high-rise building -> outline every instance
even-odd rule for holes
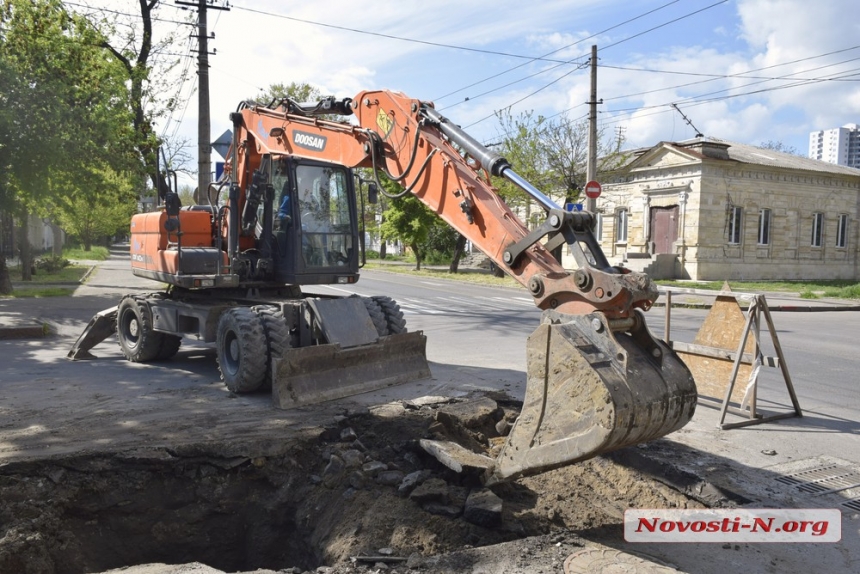
[[[809,142],[809,157],[815,159],[838,165],[860,168],[860,126],[854,122],[839,128],[811,132]]]

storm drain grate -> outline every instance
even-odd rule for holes
[[[785,484],[793,486],[802,492],[817,496],[836,493],[850,489],[860,487],[860,473],[844,466],[833,464],[778,477],[774,480]],[[841,503],[847,508],[860,511],[860,499],[854,499]]]

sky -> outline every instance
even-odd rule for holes
[[[547,118],[579,121],[587,117],[590,85],[588,62],[592,44],[598,47],[598,121],[606,137],[623,136],[625,149],[693,138],[698,131],[708,137],[756,145],[775,141],[806,156],[810,132],[860,122],[860,4],[855,0],[643,0],[437,0],[431,3],[402,0],[301,2],[272,0],[230,0],[230,11],[208,10],[211,52],[209,78],[212,141],[230,127],[229,115],[242,100],[253,97],[272,84],[296,82],[314,85],[323,93],[346,98],[366,89],[389,89],[435,103],[436,108],[485,144],[495,141],[504,133],[494,113],[509,108],[515,116],[527,111]],[[183,37],[178,50],[159,57],[178,59],[180,66],[192,66],[188,81],[178,86],[189,104],[158,124],[162,136],[187,138],[196,146],[198,120],[195,60],[196,39]],[[173,24],[197,15],[165,0],[157,10],[156,33],[177,29],[187,36],[192,27]],[[79,0],[65,3],[73,10],[83,10],[78,2],[134,14],[138,0]]]

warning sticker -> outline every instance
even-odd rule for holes
[[[377,124],[381,131],[387,136],[391,130],[394,124],[394,122],[382,108],[380,108],[377,115]]]

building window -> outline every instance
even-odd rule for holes
[[[732,206],[729,216],[728,235],[728,240],[729,244],[741,244],[742,215],[743,211],[742,207],[736,206]]]
[[[848,214],[840,214],[838,218],[836,240],[836,247],[844,248],[847,247],[847,236]]]
[[[628,238],[628,211],[625,209],[620,209],[616,215],[616,243],[626,243]]]
[[[762,208],[759,212],[758,233],[758,245],[770,245],[771,214],[771,209]]]
[[[818,212],[813,214],[811,243],[811,246],[816,247],[822,247],[822,240],[824,217],[823,213]]]

